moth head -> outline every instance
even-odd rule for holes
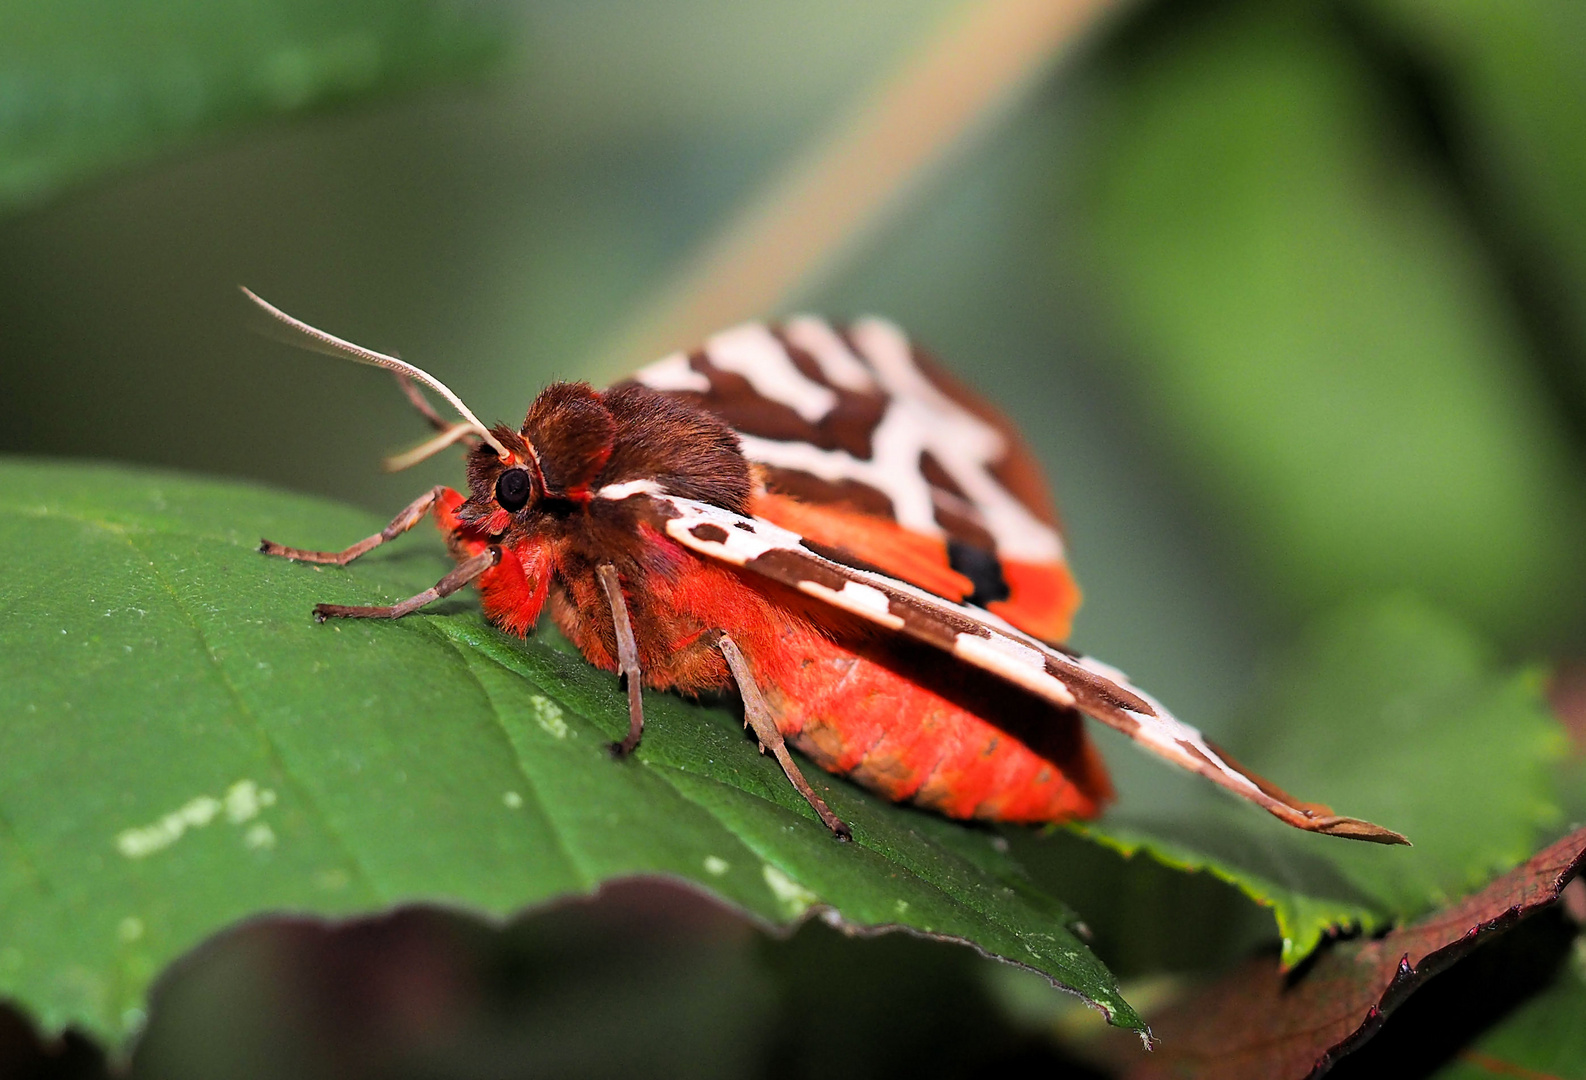
[[[540,482],[546,498],[576,504],[587,503],[593,495],[593,485],[612,455],[617,425],[601,394],[587,383],[558,382],[544,389],[531,406],[518,435],[536,457]]]
[[[547,497],[546,482],[535,447],[521,434],[501,424],[490,430],[493,442],[479,444],[470,450],[467,461],[467,472],[470,497],[458,512],[462,519],[475,524],[492,535],[504,533],[515,523],[524,521],[537,510]],[[497,452],[497,444],[505,452]]]
[[[496,535],[505,531],[515,522],[525,523],[538,512],[572,509],[588,503],[593,496],[593,486],[612,453],[617,424],[599,393],[586,383],[554,383],[539,394],[518,431],[500,425],[490,430],[493,444],[482,443],[470,451],[467,465],[471,499],[459,515]]]

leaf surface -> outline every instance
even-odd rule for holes
[[[902,928],[954,940],[1038,970],[1097,1004],[1119,1025],[1144,1030],[1104,966],[1071,931],[1073,912],[1032,885],[993,834],[879,801],[813,768],[808,777],[855,832],[856,843],[839,846],[728,712],[649,693],[645,741],[634,759],[613,762],[605,747],[626,728],[625,701],[614,678],[538,638],[518,642],[487,626],[463,597],[398,623],[312,623],[313,603],[387,603],[430,586],[449,565],[434,538],[410,537],[343,570],[291,564],[257,554],[257,537],[334,547],[365,536],[383,524],[361,512],[252,487],[113,468],[13,462],[0,464],[0,987],[52,1030],[73,1023],[111,1039],[138,1029],[150,979],[208,935],[239,919],[272,911],[344,917],[423,900],[498,916],[628,875],[663,874],[702,888],[764,925],[784,926],[817,909],[853,928]]]
[[[497,48],[497,15],[488,6],[429,0],[358,0],[333,4],[272,0],[259,3],[200,3],[189,0],[132,0],[107,5],[71,0],[42,4],[11,1],[0,5],[5,32],[0,37],[0,212],[32,203],[66,185],[214,132],[351,99],[378,95],[475,68]]]
[[[1117,811],[1076,829],[1127,854],[1142,851],[1171,866],[1210,872],[1272,908],[1283,942],[1284,966],[1298,964],[1334,929],[1357,926],[1371,932],[1447,904],[1521,862],[1560,817],[1554,769],[1565,751],[1566,738],[1547,707],[1540,671],[1506,671],[1468,629],[1414,601],[1393,599],[1348,606],[1316,625],[1280,666],[1252,709],[1223,741],[1245,762],[1290,791],[1404,832],[1416,846],[1408,849],[1331,842],[1273,824],[1213,791],[1160,779],[1151,791],[1125,790]]]

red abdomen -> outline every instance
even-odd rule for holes
[[[954,661],[929,647],[892,639],[868,641],[856,647],[818,638],[806,641],[796,664],[777,684],[763,687],[786,738],[825,769],[842,774],[894,801],[912,802],[952,817],[1031,823],[1094,816],[1113,795],[1104,765],[1086,737],[1079,714],[1049,705]]]
[[[1113,795],[1103,762],[1087,738],[1079,713],[1059,708],[926,645],[884,632],[815,604],[797,592],[724,568],[698,564],[668,592],[674,610],[691,610],[732,635],[747,656],[784,737],[823,768],[848,777],[891,800],[916,803],[952,817],[1031,823],[1094,816]]]

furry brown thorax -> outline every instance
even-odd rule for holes
[[[672,494],[747,514],[753,481],[734,431],[709,414],[629,380],[601,392],[584,382],[553,382],[537,396],[518,432],[500,424],[491,431],[513,456],[505,462],[487,443],[477,446],[468,454],[467,475],[470,496],[458,513],[464,521],[481,526],[507,543],[543,529],[547,519],[583,512],[601,487],[633,481],[650,481]],[[513,469],[525,471],[530,486],[526,504],[515,510],[502,507],[499,495],[503,473]]]

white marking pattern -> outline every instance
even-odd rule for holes
[[[952,502],[991,535],[999,556],[1032,563],[1060,562],[1064,551],[1059,534],[1016,499],[990,470],[1008,451],[1007,439],[994,427],[939,390],[916,364],[908,339],[895,324],[876,318],[862,319],[850,328],[854,349],[825,320],[801,314],[783,327],[788,343],[810,354],[829,384],[852,392],[884,395],[887,406],[870,436],[871,456],[864,460],[845,450],[823,448],[801,440],[778,440],[739,430],[742,449],[750,461],[807,474],[831,483],[857,480],[889,499],[894,519],[905,528],[933,537],[945,535],[936,517],[938,503]],[[712,367],[743,376],[759,395],[789,407],[811,424],[819,424],[839,404],[837,392],[805,376],[795,365],[787,348],[762,324],[750,322],[709,338],[703,354]],[[678,353],[639,372],[636,378],[655,389],[709,391],[709,380]],[[921,457],[929,452],[964,495],[962,499],[931,484],[921,470]]]
[[[1060,705],[1075,707],[1076,701],[1073,694],[1063,682],[1046,671],[1044,660],[1040,653],[1000,635],[984,636],[961,632],[954,639],[953,653],[976,666],[998,675]]]
[[[847,581],[841,590],[834,590],[816,582],[805,580],[798,583],[799,590],[845,610],[858,614],[893,630],[903,629],[905,621],[890,612],[890,599],[880,590],[857,581]]]
[[[666,495],[665,488],[656,481],[647,479],[639,479],[605,485],[596,492],[597,497],[609,500],[622,500],[639,494],[658,495]]]
[[[643,384],[658,391],[683,391],[707,393],[712,389],[708,376],[691,368],[689,356],[679,351],[650,364],[635,373],[634,378]]]
[[[825,320],[811,315],[800,315],[792,318],[784,325],[784,334],[791,343],[809,353],[815,360],[825,378],[834,385],[862,393],[872,393],[879,389],[869,370]]]
[[[709,362],[718,369],[735,373],[745,378],[760,395],[788,406],[810,423],[819,423],[837,404],[837,395],[833,390],[811,380],[800,372],[785,348],[764,324],[748,323],[717,334],[707,340],[704,349]]]

